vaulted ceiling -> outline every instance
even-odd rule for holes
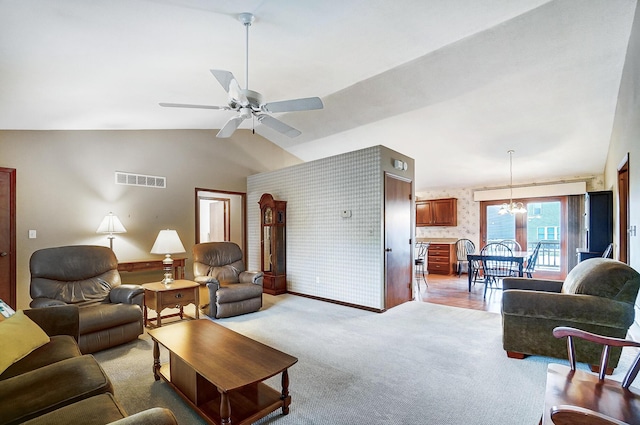
[[[602,173],[614,119],[620,81],[637,0],[299,0],[55,0],[0,0],[0,129],[62,130],[67,129],[219,129],[234,113],[230,111],[160,108],[158,102],[226,105],[227,95],[208,70],[214,68],[232,71],[243,86],[245,82],[245,29],[236,16],[249,11],[257,17],[249,32],[249,86],[271,101],[319,95],[325,106],[322,110],[280,114],[276,117],[303,132],[291,139],[248,119],[242,124],[306,161],[380,144],[416,159],[416,191],[447,187],[482,187],[508,184],[509,166],[507,150],[514,149],[514,184],[569,179]]]

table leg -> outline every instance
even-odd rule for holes
[[[181,320],[184,318],[183,315],[183,305],[180,305],[179,308],[179,316]]]
[[[143,314],[143,323],[145,327],[148,327],[149,323],[148,322],[148,312],[146,302],[144,303]]]
[[[158,342],[154,340],[153,353],[154,361],[153,366],[153,370],[154,378],[157,382],[160,378],[159,370],[160,368],[160,355],[159,344]]]
[[[289,406],[291,402],[291,398],[289,394],[289,380],[288,371],[289,370],[285,369],[282,374],[282,387],[281,400],[283,400],[282,413],[283,415],[287,415],[289,412]]]
[[[221,392],[221,399],[220,410],[221,424],[231,424],[231,420],[230,413],[231,412],[230,401],[227,392]]]
[[[472,277],[474,273],[473,266],[471,261],[468,261],[468,292],[471,292]]]
[[[160,308],[161,307],[157,306],[156,321],[156,325],[157,327],[161,327],[161,313]]]

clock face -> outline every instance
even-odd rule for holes
[[[267,207],[264,212],[264,224],[265,224],[269,225],[273,223],[273,212],[271,208],[269,207]]]

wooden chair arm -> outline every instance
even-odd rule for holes
[[[610,347],[640,347],[640,343],[635,341],[618,338],[604,336],[569,327],[555,327],[552,334],[557,338],[567,337],[568,358],[570,363],[571,370],[576,370],[575,349],[573,341],[573,337],[577,337],[589,341],[603,345],[599,375],[600,382],[604,380],[610,351]],[[638,354],[622,381],[622,387],[626,389],[631,385],[640,371],[640,354]]]
[[[623,347],[627,346],[636,347],[640,347],[640,342],[625,339],[603,336],[578,329],[569,327],[557,327],[553,330],[553,334],[556,338],[571,337],[576,337],[599,344],[617,347]]]

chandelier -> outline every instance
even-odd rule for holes
[[[512,160],[512,156],[515,150],[508,150],[509,155],[510,169],[510,182],[509,186],[510,190],[510,201],[508,204],[504,203],[498,212],[501,215],[509,214],[526,213],[527,211],[522,202],[513,203],[513,183]]]

